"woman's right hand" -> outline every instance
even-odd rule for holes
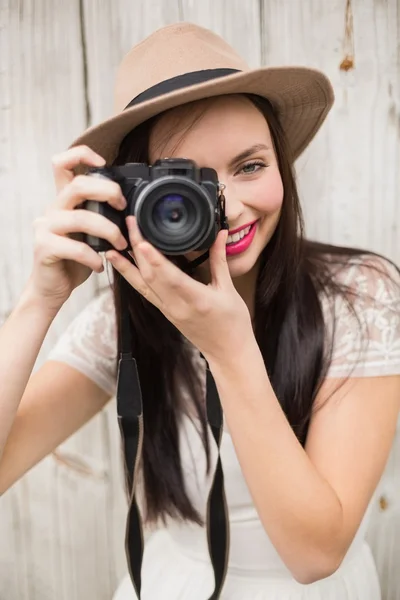
[[[73,233],[85,233],[108,240],[117,250],[124,250],[128,245],[117,225],[102,215],[83,209],[75,208],[86,199],[90,199],[108,203],[118,210],[123,210],[127,205],[118,184],[105,178],[99,178],[86,175],[74,175],[73,169],[81,164],[93,167],[101,167],[105,165],[104,159],[86,146],[77,146],[53,157],[52,162],[57,194],[56,202],[49,206],[44,216],[37,218],[34,222],[34,265],[28,284],[29,291],[43,304],[51,310],[58,310],[70,296],[73,290],[87,280],[93,270],[99,274],[104,270],[102,257],[87,244],[67,236]]]

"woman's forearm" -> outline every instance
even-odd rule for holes
[[[44,308],[41,303],[27,287],[11,314],[0,329],[0,460],[20,402],[36,361],[39,352],[49,328],[57,313]]]
[[[296,579],[302,583],[309,583],[327,576],[335,570],[340,562],[338,558],[339,540],[342,521],[342,511],[340,501],[331,486],[319,474],[293,432],[271,386],[258,346],[254,340],[227,356],[224,363],[210,365],[219,393],[225,416],[242,470],[260,518],[266,531],[281,557]]]

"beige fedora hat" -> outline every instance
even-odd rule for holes
[[[118,67],[115,84],[115,115],[86,130],[71,146],[86,144],[103,157],[109,165],[116,157],[121,141],[135,127],[149,118],[166,110],[192,101],[225,94],[250,93],[267,98],[276,110],[292,150],[294,158],[298,157],[318,131],[333,104],[334,96],[331,84],[324,74],[314,69],[303,67],[265,67],[252,70],[241,57],[220,37],[209,30],[191,23],[180,22],[159,29],[131,49]]]

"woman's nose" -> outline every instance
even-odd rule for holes
[[[236,226],[240,224],[240,220],[242,215],[244,211],[244,205],[237,193],[227,185],[223,192],[225,197],[225,212],[230,228],[234,228]]]

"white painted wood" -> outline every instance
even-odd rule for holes
[[[209,28],[225,38],[246,60],[252,68],[259,66],[261,57],[261,46],[260,25],[261,3],[257,0],[221,0],[217,2],[213,0],[205,0],[201,2],[194,0],[181,0],[182,16],[184,20],[196,23],[204,27]]]
[[[1,260],[0,313],[2,322],[15,303],[29,274],[32,263],[32,222],[55,198],[51,169],[51,155],[66,149],[72,138],[86,127],[79,0],[43,2],[7,2],[2,0],[0,34],[3,46],[0,53],[1,103],[0,118]],[[83,463],[87,474],[50,456],[0,499],[0,597],[12,600],[90,598],[109,599],[121,573],[124,499],[117,460],[119,441],[108,427],[111,407],[58,449],[61,458],[67,453],[71,456],[70,464]],[[68,322],[93,295],[98,284],[94,276],[75,293],[53,324],[37,362],[38,368]]]
[[[117,64],[130,47],[158,27],[179,20],[191,20],[221,33],[254,67],[263,64],[300,64],[322,68],[333,81],[337,102],[322,131],[298,163],[297,168],[309,235],[327,241],[371,248],[384,253],[400,262],[399,214],[400,100],[400,7],[397,0],[333,0],[326,2],[283,0],[118,0],[105,2],[99,0],[38,0],[0,0],[0,207],[1,248],[0,323],[16,302],[32,265],[32,221],[55,199],[50,160],[53,153],[61,151],[90,123],[96,123],[112,113],[112,82]],[[81,600],[88,598],[108,600],[125,569],[123,544],[125,507],[114,405],[110,406],[36,467],[0,499],[0,597],[9,600]],[[379,489],[370,537],[379,568],[385,600],[400,600],[396,569],[400,554],[400,443],[398,438]],[[107,278],[94,276],[74,294],[53,324],[36,364],[37,369],[67,324]],[[344,72],[340,66],[350,51],[354,51],[354,68]],[[345,30],[347,4],[353,11],[353,28]]]
[[[345,33],[346,0],[335,0],[318,5],[313,2],[283,2],[272,0],[265,3],[264,32],[264,53],[267,63],[301,64],[322,69],[330,78],[335,90],[336,102],[327,121],[315,140],[298,163],[298,169],[309,235],[323,240],[346,245],[355,245],[380,251],[399,261],[400,249],[398,232],[399,208],[400,113],[400,60],[398,52],[398,28],[400,7],[396,0],[382,2],[371,0],[356,0],[349,3],[353,11],[354,68],[346,72],[339,68],[346,55]]]
[[[269,0],[264,2],[263,39],[263,58],[265,64],[299,64],[322,69],[332,81],[336,97],[335,104],[325,124],[296,165],[308,236],[319,240],[342,245],[362,247],[380,252],[400,263],[400,178],[399,174],[400,152],[400,63],[399,44],[400,4],[394,0],[383,2],[376,0],[334,0],[324,3]],[[368,539],[372,547],[380,576],[383,598],[387,600],[400,600],[398,569],[400,562],[400,417],[397,435],[389,461],[377,491]],[[354,68],[347,71],[340,68],[343,62],[353,52]]]

